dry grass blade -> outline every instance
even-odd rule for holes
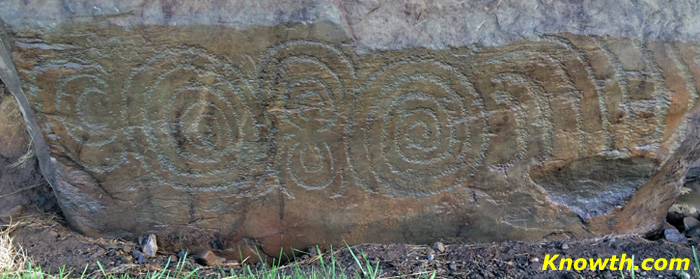
[[[422,276],[425,275],[434,273],[431,271],[422,271],[424,272],[420,272],[404,275],[395,276],[387,277],[380,277],[377,279],[391,279],[406,278]]]
[[[35,155],[35,152],[33,146],[33,141],[30,137],[30,141],[27,147],[27,152],[22,155],[17,161],[10,165],[10,168],[14,168],[23,167],[29,163],[30,162],[31,162]]]
[[[0,274],[20,274],[27,264],[27,256],[21,248],[17,248],[12,242],[10,235],[11,231],[19,224],[15,223],[15,224],[4,227],[2,231],[0,231]]]
[[[46,186],[46,184],[44,183],[40,183],[36,184],[26,187],[20,189],[6,194],[0,195],[0,198],[2,198],[17,194],[27,190],[42,186]]]

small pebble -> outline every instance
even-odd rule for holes
[[[687,244],[688,242],[687,238],[679,232],[678,231],[678,230],[674,228],[672,229],[665,229],[664,232],[664,238],[671,242],[683,244]]]
[[[135,249],[132,253],[132,256],[135,258],[137,258],[143,255],[142,254],[140,251],[136,250]]]
[[[144,255],[142,252],[134,250],[132,254],[133,258],[134,259],[135,259],[137,263],[141,264],[146,262]]]
[[[691,230],[686,231],[686,235],[689,237],[700,238],[700,226],[697,226],[690,229]]]
[[[134,259],[136,259],[136,262],[142,264],[142,263],[146,263],[146,255],[140,252],[137,254],[138,251],[134,251]]]
[[[536,257],[532,257],[534,258],[530,258],[529,261],[529,262],[533,263],[534,262],[539,262],[539,259]]]
[[[456,263],[453,263],[449,264],[449,269],[453,271],[456,271],[457,270],[457,266]]]
[[[430,261],[432,261],[435,257],[436,256],[432,253],[430,253],[427,255],[427,259]]]
[[[684,228],[686,231],[694,228],[700,226],[700,221],[697,219],[693,217],[688,216],[683,219]]]
[[[106,249],[117,249],[117,245],[110,243],[108,243],[104,245],[103,248]]]
[[[569,249],[569,245],[567,243],[563,243],[561,246],[562,251],[563,250],[567,250]]]
[[[184,259],[186,257],[187,253],[187,252],[183,250],[179,250],[181,251],[178,251],[177,255],[178,259]]]
[[[157,246],[156,235],[154,234],[146,234],[148,235],[144,235],[140,238],[139,243],[141,247],[141,251],[147,256],[152,257],[156,255],[157,250]]]
[[[444,253],[446,249],[443,243],[441,242],[436,242],[433,244],[433,248],[436,252],[443,253]]]
[[[202,265],[209,266],[214,266],[219,265],[225,262],[227,260],[226,259],[218,256],[211,251],[210,250],[206,250],[201,252],[194,256],[195,261],[200,264]]]

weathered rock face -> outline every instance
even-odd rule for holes
[[[389,30],[403,30],[381,7],[369,9],[368,3],[342,4],[322,2],[292,9],[281,4],[274,20],[257,14],[260,9],[235,2],[214,8],[209,1],[189,9],[162,3],[134,6],[117,1],[92,9],[74,2],[30,20],[29,10],[45,6],[5,2],[5,7],[19,9],[12,18],[0,12],[13,34],[12,57],[47,145],[36,153],[54,158],[41,163],[72,226],[89,235],[130,238],[154,231],[166,243],[206,246],[235,259],[239,254],[238,245],[256,246],[272,256],[282,247],[365,242],[409,242],[526,239],[563,235],[584,236],[626,232],[646,232],[656,227],[675,198],[688,165],[698,157],[698,91],[700,47],[690,29],[681,29],[677,41],[664,32],[642,38],[623,29],[606,32],[574,32],[556,19],[541,19],[549,34],[527,33],[525,38],[510,32],[523,26],[512,23],[510,31],[498,30],[486,23],[482,38],[471,21],[441,29],[432,22],[416,21],[412,27],[443,31],[430,42],[395,33],[396,40],[388,42],[376,16],[385,16]],[[435,17],[439,10],[409,6]],[[466,10],[492,7],[486,4]]]

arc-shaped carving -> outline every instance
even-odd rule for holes
[[[124,124],[123,97],[114,85],[113,74],[108,67],[101,63],[100,54],[92,53],[80,59],[54,59],[39,67],[34,78],[46,80],[38,87],[34,87],[31,93],[38,102],[36,106],[46,114],[53,133],[49,138],[61,144],[72,158],[82,166],[91,171],[98,173],[106,173],[114,170],[126,161],[126,140],[123,130]]]
[[[481,164],[487,144],[487,122],[482,98],[474,89],[468,79],[453,67],[434,61],[400,62],[386,67],[371,77],[358,96],[352,112],[352,135],[349,139],[350,152],[356,175],[360,184],[369,190],[389,195],[402,196],[424,196],[446,191],[465,185],[477,166]]]
[[[494,149],[488,151],[485,164],[498,169],[507,169],[516,164],[527,155],[543,160],[551,153],[553,128],[552,123],[552,111],[544,89],[537,81],[521,73],[500,73],[491,78],[493,89],[488,96],[485,96],[485,106],[490,113],[489,122],[490,132],[494,135],[490,140],[493,144]],[[513,149],[505,149],[498,146],[513,146]],[[534,154],[527,154],[534,151]]]
[[[347,151],[344,144],[345,103],[347,93],[355,78],[355,69],[350,59],[334,47],[323,43],[304,41],[292,41],[271,48],[262,56],[259,70],[261,91],[273,101],[273,113],[275,126],[282,139],[276,143],[276,166],[280,174],[280,181],[290,194],[297,188],[309,190],[321,190],[326,189],[335,195],[342,194],[345,180],[344,171],[348,168]]]
[[[263,130],[267,125],[265,117],[256,97],[254,89],[228,59],[215,57],[202,50],[193,47],[167,51],[148,60],[144,66],[133,71],[126,88],[127,102],[131,104],[129,114],[132,136],[142,140],[134,142],[143,164],[168,183],[178,188],[198,190],[222,190],[232,195],[249,194],[256,191],[258,177],[264,175],[264,162],[258,162],[256,158],[268,153]]]

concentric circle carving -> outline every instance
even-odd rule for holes
[[[487,126],[482,99],[465,76],[452,67],[435,61],[403,62],[392,65],[377,73],[363,89],[352,111],[353,130],[356,134],[350,137],[353,165],[362,184],[372,190],[390,195],[413,196],[423,196],[441,192],[465,185],[477,166],[481,164],[486,146],[486,137]]]
[[[113,89],[108,71],[98,62],[85,58],[80,60],[59,60],[53,61],[52,67],[47,67],[48,71],[56,71],[57,84],[55,88],[43,88],[48,93],[55,89],[55,95],[48,94],[43,96],[55,96],[55,109],[53,113],[56,117],[50,117],[54,134],[51,138],[60,142],[73,158],[86,168],[97,173],[104,173],[112,171],[126,161],[126,148],[122,131],[124,115],[122,97],[121,93]]]
[[[132,74],[127,90],[132,101],[140,105],[141,111],[131,111],[130,116],[135,125],[136,136],[142,136],[144,141],[142,161],[164,180],[176,186],[190,189],[209,190],[225,189],[237,193],[251,192],[256,186],[255,178],[262,174],[264,167],[256,159],[267,152],[261,138],[260,128],[266,126],[262,111],[257,103],[253,89],[239,71],[229,61],[212,56],[201,50],[189,48],[170,52],[154,58]]]

